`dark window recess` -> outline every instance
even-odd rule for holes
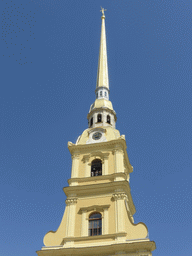
[[[102,96],[102,91],[100,91],[100,96]]]
[[[91,214],[89,217],[89,236],[94,236],[103,234],[102,233],[102,218],[101,214],[96,212],[96,213]]]
[[[107,97],[107,92],[105,92],[105,96]]]
[[[93,116],[90,121],[90,128],[93,124]]]
[[[102,122],[102,116],[103,115],[99,114],[97,116],[97,122]]]
[[[111,124],[109,123],[111,123],[110,117],[111,116],[107,115],[107,123]]]
[[[91,176],[101,176],[102,174],[102,163],[100,159],[96,159],[92,161],[91,168]]]

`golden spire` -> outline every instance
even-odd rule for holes
[[[105,16],[104,11],[106,11],[105,9],[101,7],[102,16],[101,17],[102,22],[101,27],[101,31],[100,48],[98,65],[97,80],[96,89],[101,88],[99,87],[104,87],[108,89],[109,90],[108,72],[107,54],[106,40],[105,23]]]

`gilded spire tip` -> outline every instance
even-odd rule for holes
[[[102,13],[102,17],[100,18],[105,18],[105,13],[104,12],[108,10],[101,7],[101,10],[100,10]]]

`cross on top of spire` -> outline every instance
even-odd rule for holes
[[[101,10],[100,10],[102,13],[102,17],[105,17],[104,11],[106,11],[108,10],[101,7]]]

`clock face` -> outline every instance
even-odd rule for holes
[[[94,140],[98,140],[102,137],[102,133],[98,132],[95,132],[92,137]]]

